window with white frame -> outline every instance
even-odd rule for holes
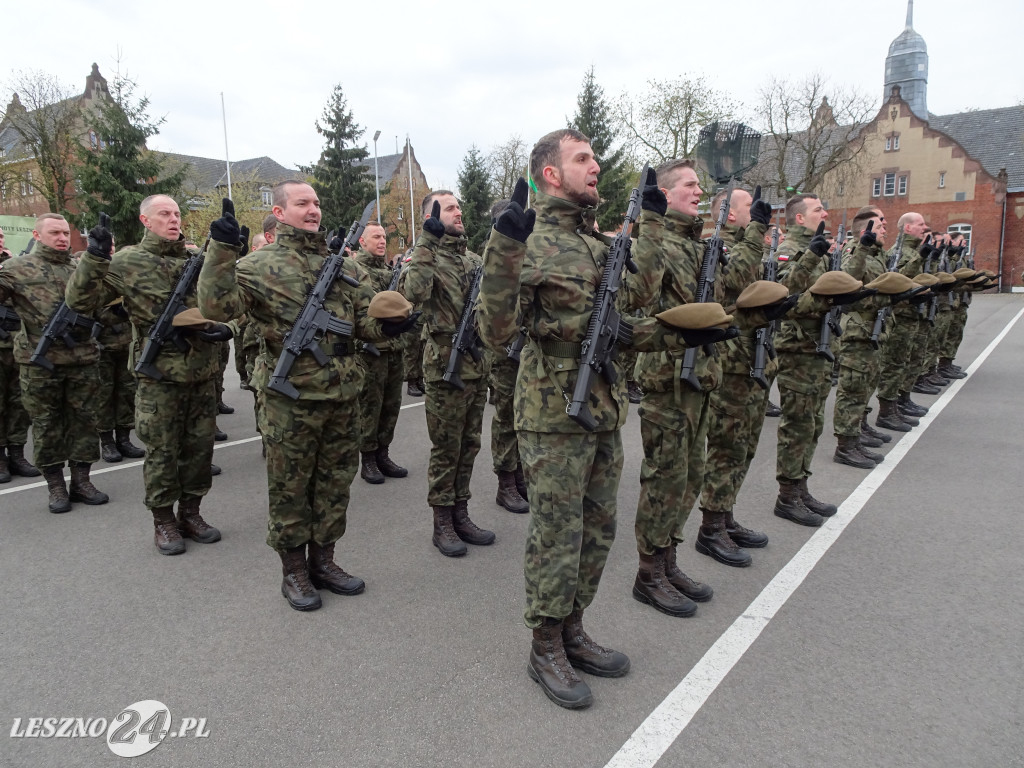
[[[947,227],[947,232],[951,234],[959,234],[963,235],[967,252],[970,252],[971,248],[972,225],[964,223],[962,224],[954,224]]]
[[[886,173],[884,176],[883,192],[884,196],[894,196],[896,189],[896,173]]]
[[[881,178],[874,178],[872,184],[872,197],[879,197],[881,194]]]
[[[945,188],[946,171],[939,172],[939,181],[938,186],[940,189]]]
[[[899,177],[898,182],[897,194],[900,196],[907,196],[907,191],[908,177],[905,175]]]

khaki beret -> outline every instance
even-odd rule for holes
[[[948,285],[956,282],[956,278],[951,274],[947,272],[939,272],[935,274],[940,284],[944,285]]]
[[[996,278],[997,274],[990,270],[986,269],[985,270],[981,270],[981,273],[984,274],[991,279],[992,278]]]
[[[175,315],[172,321],[172,327],[179,327],[206,328],[213,322],[203,317],[198,308],[189,308]]]
[[[838,270],[832,270],[821,275],[809,289],[812,294],[822,296],[834,296],[855,292],[863,287],[863,282],[858,280],[848,273]]]
[[[694,303],[679,305],[655,315],[658,320],[667,325],[678,328],[689,330],[699,330],[717,327],[725,327],[732,323],[733,317],[725,312],[721,304],[712,302]]]
[[[975,277],[978,273],[971,269],[966,267],[955,270],[953,275],[957,280],[966,281]]]
[[[899,272],[889,272],[887,271],[874,280],[864,286],[867,288],[874,289],[880,294],[887,295],[895,295],[907,292],[919,286],[913,280]]]
[[[368,309],[369,317],[383,320],[408,318],[413,309],[412,305],[400,292],[387,290],[378,293],[371,299]]]
[[[929,287],[933,286],[939,283],[938,279],[933,274],[927,273],[920,273],[913,278],[913,281],[919,285],[923,285]]]
[[[787,298],[789,294],[788,288],[780,283],[764,280],[760,280],[752,283],[743,290],[737,299],[736,305],[737,309],[751,309],[769,306],[777,303]]]

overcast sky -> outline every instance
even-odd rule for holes
[[[704,73],[731,98],[752,106],[759,87],[771,76],[800,76],[817,70],[836,84],[861,88],[882,102],[884,65],[889,43],[905,28],[906,0],[866,0],[840,6],[846,13],[837,16],[834,3],[738,0],[730,2],[517,2],[325,2],[311,1],[225,3],[182,0],[173,4],[79,0],[47,0],[46,18],[6,27],[3,37],[3,105],[10,99],[10,68],[43,69],[80,91],[94,61],[110,81],[120,66],[151,99],[151,115],[167,117],[151,148],[222,159],[224,146],[220,93],[225,95],[230,156],[234,160],[266,155],[291,168],[317,159],[323,142],[314,127],[335,84],[341,83],[372,156],[374,131],[380,130],[379,155],[392,154],[408,133],[431,187],[454,187],[459,166],[472,143],[485,152],[517,133],[528,145],[572,116],[584,73],[590,65],[609,99],[642,87],[647,79]],[[928,109],[937,114],[1014,105],[1024,101],[1018,36],[1024,27],[1024,3],[1020,0],[916,0],[913,27],[925,38],[929,53]]]

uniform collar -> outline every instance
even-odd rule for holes
[[[535,196],[533,206],[539,220],[559,228],[580,233],[593,233],[596,219],[596,209],[591,206],[581,206],[571,201],[538,191]]]
[[[71,260],[71,250],[59,251],[38,241],[31,252],[33,256],[37,254],[50,263],[63,264],[68,264]]]
[[[280,242],[282,246],[299,251],[314,250],[327,255],[326,231],[322,228],[315,232],[311,232],[278,222],[275,243]]]
[[[147,229],[140,244],[146,251],[155,255],[183,258],[187,256],[184,236],[180,234],[176,240],[171,240],[158,236],[151,230]]]

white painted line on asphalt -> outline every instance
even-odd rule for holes
[[[401,410],[424,405],[424,401],[420,401],[400,406]]]
[[[929,409],[929,413],[920,419],[920,426],[903,436],[886,455],[884,462],[876,467],[840,506],[836,515],[827,520],[714,644],[680,683],[641,724],[607,764],[605,768],[652,768],[671,746],[723,680],[814,567],[930,425],[1024,314],[1022,308],[966,370],[967,378],[954,381]]]

